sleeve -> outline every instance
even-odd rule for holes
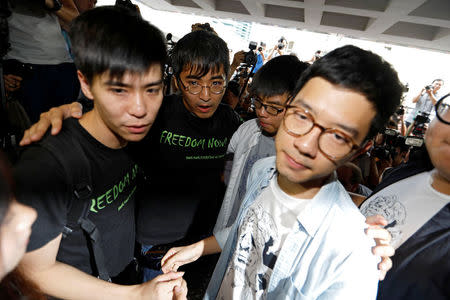
[[[71,197],[66,183],[63,168],[56,160],[50,152],[38,145],[25,149],[14,169],[14,177],[16,185],[16,194],[17,200],[34,208],[37,212],[38,216],[32,227],[32,232],[27,251],[37,250],[59,235],[62,231],[67,221],[67,215]]]
[[[334,279],[330,286],[321,294],[316,298],[319,300],[342,299],[376,299],[379,276],[379,272],[377,268],[377,258],[368,251],[363,251],[364,247],[360,247],[351,253],[341,262],[339,268],[342,270],[337,271]]]

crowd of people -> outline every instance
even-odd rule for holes
[[[45,9],[14,7],[11,19],[11,50],[6,59],[27,69],[27,76],[6,69],[3,77],[8,96],[16,95],[35,124],[23,133],[21,156],[11,169],[6,158],[0,155],[0,298],[14,299],[240,299],[448,299],[450,264],[448,258],[450,239],[450,95],[437,96],[444,82],[440,78],[427,85],[413,101],[418,106],[405,121],[400,106],[404,88],[392,66],[374,53],[348,44],[322,55],[320,49],[309,62],[302,62],[294,55],[285,55],[287,41],[283,36],[267,54],[265,42],[250,52],[238,51],[230,64],[228,44],[207,24],[197,24],[167,52],[166,42],[160,30],[143,19],[133,5],[95,6],[95,1],[79,0],[45,1]],[[25,19],[44,25],[27,28],[40,43],[15,31]],[[53,87],[52,94],[31,89],[45,89],[52,76],[65,83]],[[417,134],[424,113],[437,116]],[[49,50],[56,46],[64,59]],[[71,73],[71,79],[63,78],[63,73]],[[164,82],[172,83],[169,91],[164,86]],[[41,60],[30,59],[45,54]]]

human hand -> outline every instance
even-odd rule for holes
[[[4,75],[4,77],[5,89],[9,92],[13,92],[19,89],[21,85],[22,77],[16,75],[10,74],[6,74],[8,75]]]
[[[372,253],[377,256],[380,256],[382,260],[378,265],[378,269],[380,270],[380,281],[384,279],[388,270],[392,269],[392,261],[390,258],[395,254],[395,250],[390,243],[392,238],[390,234],[387,230],[381,227],[387,225],[387,221],[383,216],[379,215],[369,216],[366,218],[366,222],[369,226],[366,230],[366,235],[373,238],[377,244],[372,249]]]
[[[245,56],[245,51],[243,50],[236,52],[233,57],[232,65],[235,66],[237,66],[244,62]]]
[[[174,291],[173,299],[176,300],[183,300],[187,299],[187,294],[188,290],[186,281],[183,278],[181,286],[175,286]]]
[[[162,271],[165,273],[177,271],[180,266],[196,261],[202,254],[203,250],[200,243],[195,243],[190,245],[181,247],[175,247],[170,249],[161,260]]]
[[[64,105],[50,109],[48,112],[45,112],[40,115],[40,120],[24,132],[24,136],[20,142],[20,146],[25,146],[37,141],[41,140],[44,134],[45,134],[49,127],[51,127],[51,134],[54,135],[58,134],[62,127],[62,121],[70,117],[79,118],[82,116],[82,108],[81,104],[77,102],[72,102],[74,103]]]
[[[169,273],[160,275],[156,277],[152,280],[136,286],[138,290],[136,291],[138,292],[137,297],[132,297],[138,299],[158,300],[162,299],[163,300],[167,299],[171,300],[176,299],[186,299],[187,289],[186,283],[183,279],[184,272],[171,272]]]

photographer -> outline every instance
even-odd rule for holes
[[[265,62],[265,55],[266,45],[264,42],[260,42],[260,45],[257,50],[257,61],[254,69],[252,73],[253,74],[254,74],[262,67]]]
[[[442,79],[436,79],[429,85],[425,86],[415,98],[413,98],[412,103],[417,103],[412,113],[408,115],[407,119],[405,121],[407,128],[412,124],[414,119],[420,112],[429,114],[432,110],[437,101],[438,96],[437,93],[439,89],[443,86],[444,82]]]
[[[287,45],[287,41],[285,37],[282,36],[278,41],[271,51],[267,59],[268,60],[269,60],[275,57],[286,54],[285,53],[285,49]]]

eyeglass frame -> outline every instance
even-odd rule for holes
[[[283,108],[278,108],[273,105],[268,104],[264,104],[258,96],[255,95],[251,97],[251,102],[254,109],[259,109],[254,105],[254,101],[256,101],[260,103],[261,105],[260,109],[261,108],[263,107],[265,111],[269,114],[273,116],[276,116],[286,110],[286,106],[283,106]],[[270,107],[276,110],[278,112],[275,114],[270,113],[267,109],[267,107]],[[291,99],[289,98],[288,98],[287,102]]]
[[[199,85],[201,88],[199,92],[197,93],[192,93],[194,92],[190,91],[189,86],[185,86],[180,77],[178,75],[176,78],[183,88],[184,89],[189,92],[189,93],[193,95],[197,95],[201,93],[204,87],[205,88],[209,88],[209,92],[216,95],[220,95],[221,94],[226,90],[227,84],[224,84],[223,89],[219,92],[217,93],[212,91],[211,89],[211,85]]]
[[[445,120],[439,115],[438,111],[438,107],[440,106],[444,99],[450,96],[450,93],[448,93],[448,94],[444,96],[440,99],[437,102],[435,106],[435,110],[436,116],[439,120],[440,121],[445,124],[450,125],[450,122]]]
[[[321,153],[326,157],[333,162],[340,159],[344,158],[349,155],[352,151],[356,150],[361,149],[361,146],[356,143],[352,137],[338,129],[334,128],[326,128],[319,124],[315,122],[314,118],[307,110],[297,106],[290,105],[286,105],[285,110],[286,108],[286,113],[283,119],[283,126],[285,131],[290,135],[296,138],[301,137],[306,135],[312,131],[314,127],[318,127],[321,131],[318,138],[318,148]],[[351,145],[349,152],[341,157],[335,157],[326,153],[321,149],[319,141],[325,131],[332,132],[337,132],[342,135],[350,141]],[[294,109],[303,111],[308,117],[312,122],[312,126],[308,131],[303,134],[298,134],[293,132],[287,128],[286,123],[286,117],[289,115],[288,112],[289,109]]]

